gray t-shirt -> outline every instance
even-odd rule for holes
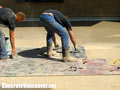
[[[15,14],[11,9],[7,8],[3,8],[5,7],[1,8],[0,9],[0,24],[6,25],[10,30],[14,31],[16,25]]]

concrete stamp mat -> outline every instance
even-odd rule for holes
[[[33,76],[50,75],[101,75],[116,74],[120,74],[120,71],[119,66],[111,66],[107,64],[107,60],[105,59],[97,58],[99,59],[87,59],[87,58],[84,47],[79,47],[79,51],[80,52],[76,53],[71,52],[74,51],[72,47],[70,50],[71,56],[78,58],[78,62],[63,62],[61,59],[61,55],[60,51],[61,49],[56,50],[57,54],[59,54],[59,56],[58,57],[54,57],[50,58],[46,57],[46,47],[41,47],[43,48],[17,48],[17,54],[15,58],[13,59],[4,60],[0,61],[0,76]]]

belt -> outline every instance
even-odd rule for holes
[[[54,15],[51,13],[43,13],[41,14],[46,14],[52,16]]]

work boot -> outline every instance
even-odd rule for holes
[[[52,43],[50,44],[51,43],[47,43],[47,53],[48,57],[54,56],[52,54]]]
[[[69,48],[62,48],[63,60],[65,62],[73,62],[77,61],[77,58],[74,58],[70,56]]]
[[[52,46],[52,44],[48,43],[47,46],[47,53],[48,57],[52,57],[53,56],[58,57],[59,55],[55,52],[57,51],[53,51]]]

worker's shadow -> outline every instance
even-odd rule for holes
[[[61,61],[61,59],[51,58],[47,56],[47,48],[46,47],[42,47],[42,48],[28,49],[30,50],[19,51],[18,54],[19,55],[26,58],[38,58],[50,60],[57,61]]]

